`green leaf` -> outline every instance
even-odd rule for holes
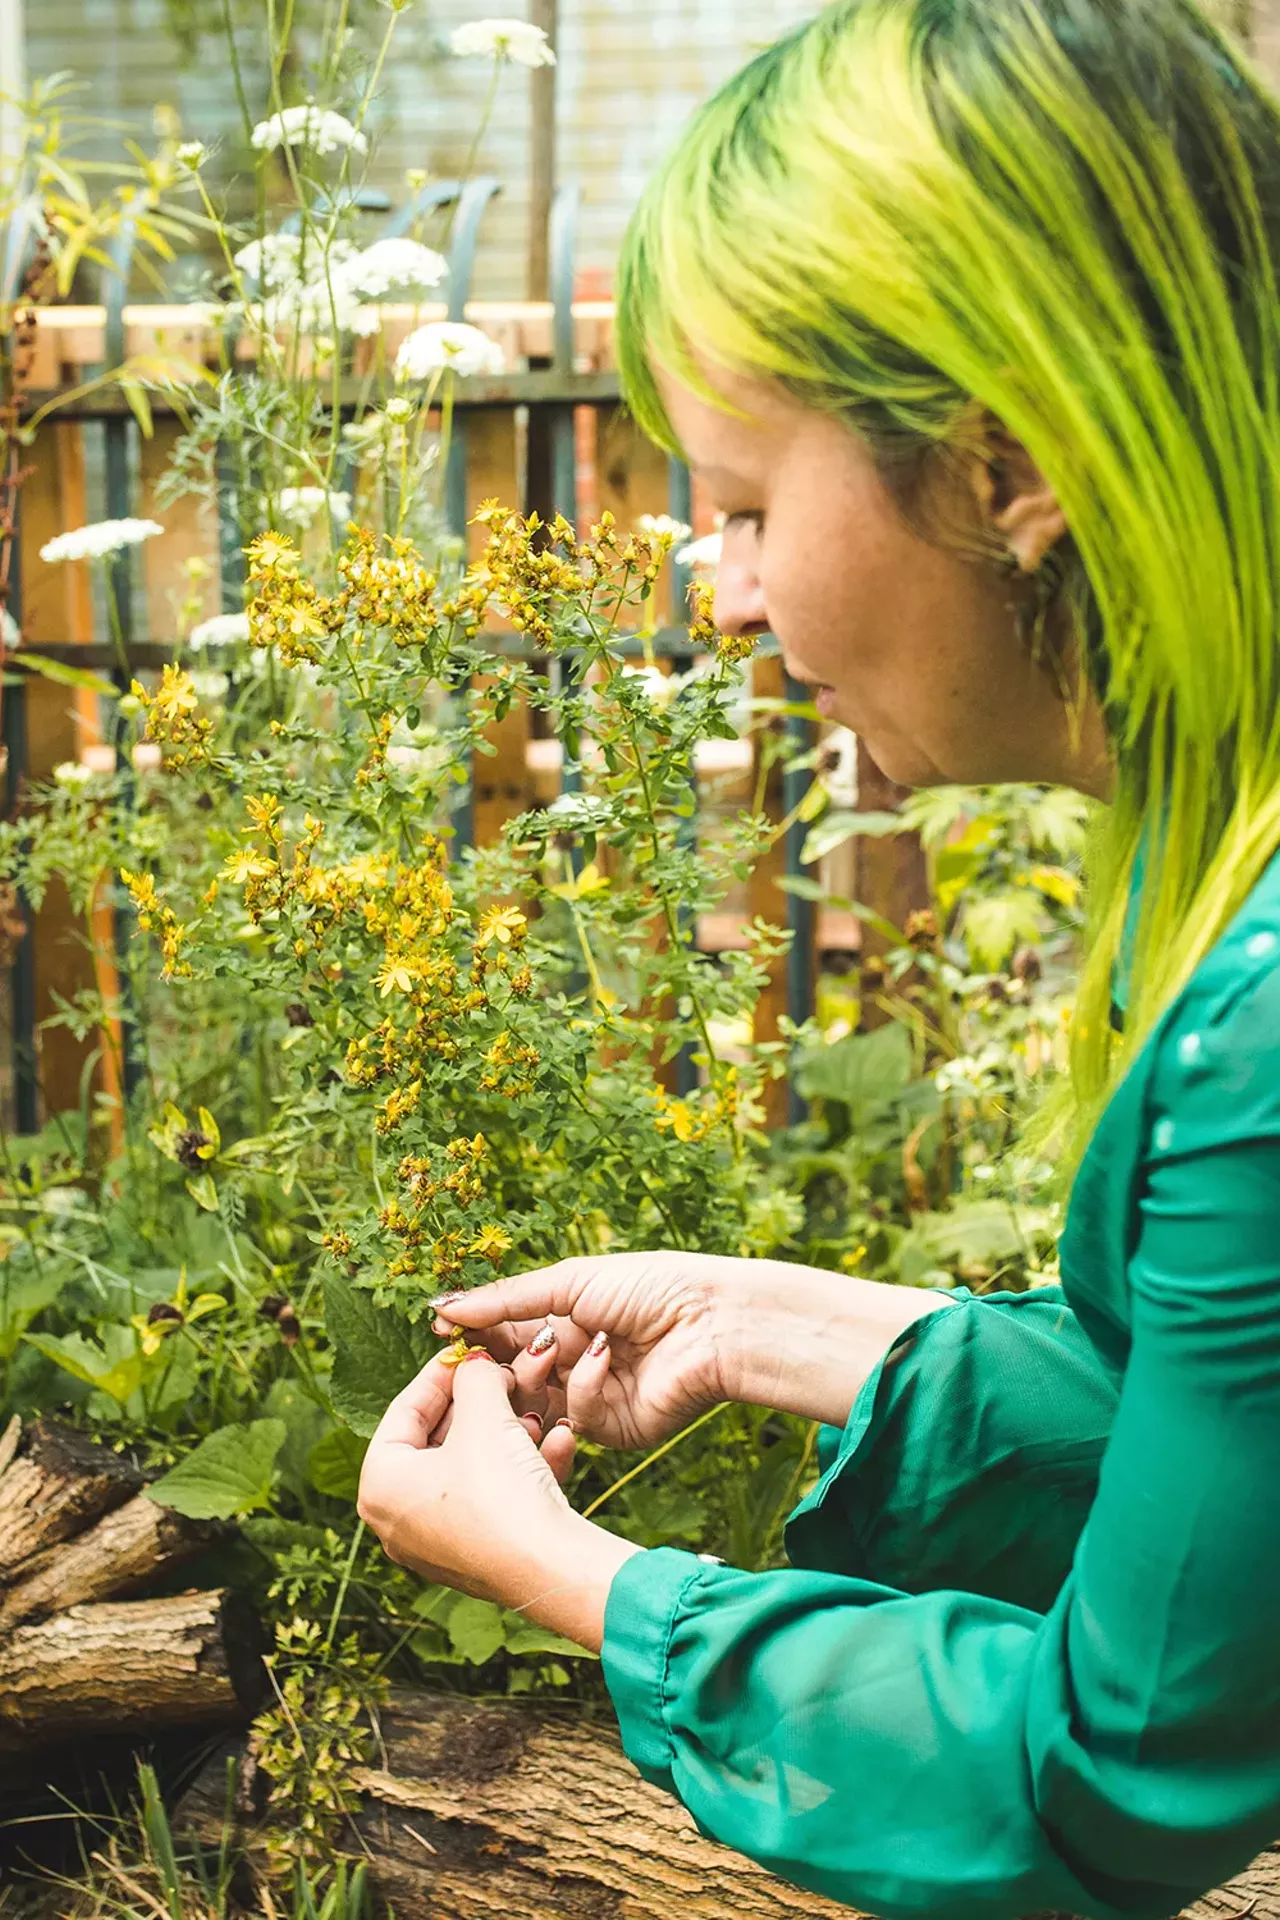
[[[320,1494],[339,1499],[354,1501],[358,1493],[361,1470],[368,1442],[346,1427],[335,1427],[316,1443],[308,1456],[307,1475],[311,1485]]]
[[[219,1207],[217,1191],[213,1176],[206,1172],[187,1179],[185,1183],[187,1190],[201,1208],[208,1212],[217,1212]]]
[[[520,1615],[508,1612],[504,1616],[506,1651],[514,1655],[543,1654],[558,1654],[575,1658],[598,1659],[599,1657],[573,1642],[526,1622]]]
[[[417,1375],[421,1364],[418,1346],[408,1320],[393,1309],[378,1307],[369,1292],[356,1289],[344,1275],[330,1274],[324,1282],[326,1328],[336,1354],[330,1390],[334,1411],[356,1434],[370,1438],[390,1400]]]
[[[32,1264],[23,1265],[12,1256],[0,1263],[0,1360],[11,1360],[27,1325],[46,1307],[54,1302],[69,1278],[67,1267],[47,1259],[39,1268]]]
[[[966,901],[964,913],[964,933],[971,955],[979,968],[994,972],[1001,967],[1020,943],[1037,941],[1041,931],[1041,920],[1034,897],[1026,890],[1010,890]]]
[[[453,1650],[472,1664],[482,1665],[504,1646],[506,1634],[502,1610],[491,1602],[465,1595],[458,1595],[444,1623]]]
[[[913,1056],[910,1035],[901,1024],[895,1022],[869,1032],[849,1034],[834,1044],[813,1049],[802,1055],[797,1070],[797,1084],[804,1097],[840,1101],[859,1114],[892,1101],[905,1091],[913,1075]]]
[[[991,1272],[1005,1263],[1032,1255],[1040,1242],[1052,1239],[1056,1230],[1053,1215],[1046,1209],[1023,1208],[998,1199],[961,1201],[951,1211],[921,1214],[900,1246],[903,1277],[918,1285],[926,1272],[949,1265],[984,1268]]]
[[[122,1407],[139,1387],[149,1369],[132,1327],[108,1323],[99,1327],[101,1344],[78,1333],[62,1336],[25,1333],[24,1340],[76,1379],[98,1390]]]
[[[904,831],[904,823],[900,814],[884,811],[856,812],[832,809],[808,834],[801,852],[801,864],[810,864],[854,837],[883,837]]]
[[[149,1499],[193,1519],[227,1519],[268,1506],[274,1466],[287,1435],[284,1421],[265,1418],[245,1425],[230,1425],[213,1432],[171,1471],[145,1490]]]
[[[87,669],[76,668],[62,661],[42,656],[23,649],[9,656],[10,664],[21,667],[61,686],[91,691],[103,698],[119,699],[119,690],[109,681]]]

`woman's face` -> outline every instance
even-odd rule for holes
[[[716,595],[716,622],[725,633],[773,630],[792,676],[815,687],[821,713],[859,733],[880,770],[904,786],[1050,781],[1105,795],[1110,774],[1101,717],[1090,699],[1070,713],[1052,668],[1034,663],[1019,629],[1018,606],[1030,589],[1030,574],[1011,576],[955,547],[925,539],[908,525],[856,436],[838,420],[801,405],[780,388],[717,373],[717,387],[747,418],[719,410],[668,376],[660,381],[669,416],[694,471],[727,518]],[[1056,504],[1022,455],[1027,487],[996,497],[985,466],[946,483],[954,497],[929,503],[972,553],[984,535],[1033,562],[1062,528]]]

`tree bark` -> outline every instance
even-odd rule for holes
[[[75,1535],[141,1490],[142,1476],[122,1458],[70,1429],[38,1420],[24,1432],[13,1422],[0,1441],[0,1589],[34,1571],[47,1551]]]
[[[796,1887],[699,1834],[690,1816],[675,1800],[642,1781],[626,1759],[613,1725],[533,1706],[482,1703],[397,1689],[381,1719],[382,1763],[355,1776],[364,1798],[349,1844],[367,1858],[378,1895],[403,1920],[802,1920],[847,1920],[850,1909]],[[1271,1850],[1224,1889],[1189,1909],[1195,1920],[1280,1920],[1280,1850]],[[226,1799],[226,1750],[210,1762],[178,1810],[176,1825],[197,1840],[218,1845]]]
[[[78,1537],[38,1556],[24,1577],[0,1595],[0,1639],[21,1624],[91,1602],[130,1594],[160,1575],[194,1557],[218,1538],[223,1530],[212,1524],[193,1522],[140,1494],[105,1516]]]
[[[0,1644],[0,1755],[11,1756],[81,1735],[244,1724],[256,1710],[263,1691],[257,1629],[251,1613],[226,1591],[129,1602],[79,1606],[34,1625],[20,1626]]]

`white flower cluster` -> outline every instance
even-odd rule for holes
[[[439,252],[408,237],[387,237],[374,242],[341,267],[337,272],[345,288],[353,294],[375,301],[385,300],[394,293],[418,293],[432,291],[448,277],[448,262]]]
[[[251,144],[258,151],[270,151],[284,147],[304,147],[321,156],[342,150],[349,150],[362,155],[368,151],[368,139],[341,113],[320,107],[312,100],[300,105],[286,108],[256,125],[252,130]]]
[[[723,536],[719,531],[692,542],[675,553],[676,564],[699,571],[714,572],[719,566],[722,558]]]
[[[684,684],[684,676],[665,674],[659,666],[646,666],[637,667],[625,666],[622,671],[627,678],[640,681],[648,697],[654,704],[662,706],[668,703]]]
[[[55,783],[66,790],[75,791],[82,790],[94,779],[96,770],[91,766],[79,761],[65,761],[54,767],[52,777]]]
[[[956,1094],[973,1098],[992,1090],[999,1084],[1004,1063],[1000,1048],[991,1043],[975,1056],[959,1056],[944,1064],[934,1075],[936,1087],[941,1094]]]
[[[643,514],[637,521],[637,531],[651,539],[665,539],[672,543],[689,541],[692,531],[689,525],[666,514],[659,515]]]
[[[436,288],[448,274],[448,263],[440,253],[409,238],[389,237],[358,251],[350,242],[335,239],[321,255],[313,241],[308,253],[301,235],[280,232],[249,243],[233,257],[243,276],[255,283],[251,304],[256,319],[266,332],[286,328],[317,334],[352,333],[363,337],[376,332],[382,321],[376,304],[394,294],[418,295]]]
[[[0,646],[9,651],[19,647],[21,642],[21,633],[18,624],[6,608],[0,610]]]
[[[399,380],[425,380],[448,369],[461,377],[480,375],[499,375],[505,371],[505,356],[500,345],[477,328],[461,322],[435,322],[417,329],[406,338],[397,355],[394,372]]]
[[[504,18],[487,18],[455,27],[450,40],[451,52],[458,57],[484,57],[510,60],[531,69],[555,65],[556,58],[544,29],[523,20]]]
[[[207,157],[207,149],[201,141],[188,141],[180,144],[175,151],[175,160],[180,167],[192,171],[197,171]]]
[[[149,519],[125,518],[99,522],[56,536],[40,548],[40,558],[49,563],[73,560],[106,558],[131,546],[138,545],[164,532],[163,526]]]
[[[351,515],[351,493],[346,491],[327,492],[325,488],[314,486],[282,487],[278,501],[279,511],[284,518],[303,528],[308,528],[314,524],[319,514],[326,509],[335,522],[349,522]]]
[[[201,650],[206,648],[248,642],[249,636],[249,620],[246,612],[217,614],[196,625],[188,635],[188,645],[194,649]]]

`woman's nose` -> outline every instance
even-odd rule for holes
[[[769,622],[758,567],[758,537],[753,530],[737,531],[726,526],[721,559],[717,572],[714,605],[714,616],[718,629],[730,637],[767,630]]]

